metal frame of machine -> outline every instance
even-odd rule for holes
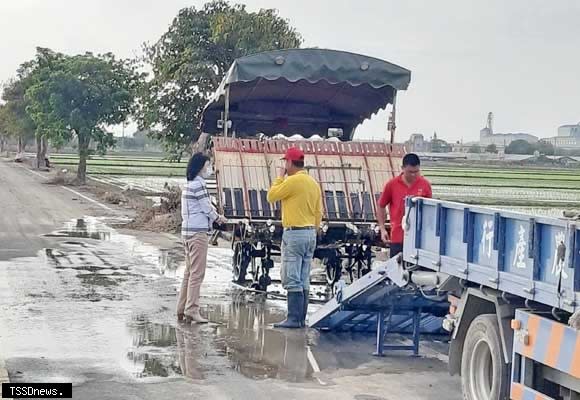
[[[266,202],[267,192],[274,178],[282,156],[289,146],[297,146],[305,150],[307,171],[320,183],[325,211],[315,255],[325,266],[329,286],[333,287],[345,270],[353,281],[370,271],[373,258],[372,246],[381,245],[375,218],[376,201],[385,182],[399,173],[404,147],[394,144],[396,101],[397,90],[406,90],[410,80],[410,71],[382,60],[346,52],[318,49],[293,49],[261,53],[241,58],[235,61],[205,110],[202,119],[202,131],[212,136],[208,141],[216,171],[218,209],[229,219],[227,228],[232,234],[234,282],[247,285],[247,276],[251,275],[250,285],[257,290],[265,291],[271,282],[270,271],[274,266],[274,257],[279,256],[282,235],[280,205]],[[355,126],[392,103],[390,122],[391,143],[352,141]],[[295,134],[301,135],[299,140],[287,137]]]

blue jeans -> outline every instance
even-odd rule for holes
[[[282,245],[281,249],[282,255],[281,280],[283,288],[290,292],[297,291],[309,290],[310,284],[310,273],[313,256],[316,246],[316,241],[317,237],[315,229],[307,229],[303,230],[285,230],[282,237]]]

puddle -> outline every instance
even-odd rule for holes
[[[164,249],[160,250],[158,261],[160,275],[170,278],[181,279],[182,275],[183,276],[185,264],[185,257],[183,248],[179,247],[171,249]]]
[[[112,286],[118,286],[121,281],[126,281],[126,279],[112,278],[113,275],[93,274],[79,274],[75,275],[81,280],[82,285],[107,287]]]
[[[352,346],[352,334],[321,336],[315,330],[289,330],[273,329],[270,324],[284,320],[284,311],[266,303],[233,303],[210,306],[206,311],[211,323],[206,325],[176,326],[149,322],[145,316],[130,320],[126,328],[131,336],[131,346],[126,354],[125,367],[135,378],[166,377],[184,376],[194,380],[208,380],[228,374],[239,374],[254,380],[274,379],[290,382],[302,382],[317,381],[315,373],[322,370],[334,370],[338,368],[355,368],[369,362],[373,337],[361,335],[362,340]]]
[[[171,278],[174,286],[178,286],[175,279],[183,274],[183,250],[179,248],[166,250],[161,250],[154,246],[147,245],[130,235],[122,234],[109,226],[113,221],[90,217],[76,219],[66,224],[64,228],[45,236],[58,240],[55,248],[45,248],[46,263],[67,277],[74,276],[80,281],[82,287],[90,289],[90,294],[73,293],[75,299],[86,297],[93,301],[98,301],[98,293],[103,293],[103,299],[109,299],[118,300],[127,297],[121,292],[126,291],[126,286],[140,280],[149,280],[163,278]],[[110,293],[106,291],[118,286],[117,293]],[[73,237],[77,240],[68,240]]]
[[[308,347],[312,342],[311,332],[305,330],[289,331],[279,330],[271,328],[270,324],[283,320],[285,316],[283,309],[274,308],[267,304],[255,304],[233,303],[227,306],[219,306],[209,310],[208,317],[213,321],[220,321],[220,325],[216,326],[214,333],[214,340],[216,344],[226,355],[234,370],[249,378],[256,379],[279,379],[292,382],[302,382],[312,380],[314,368],[308,361]]]
[[[368,360],[368,356],[358,358],[349,353],[344,353],[344,360],[338,361],[335,344],[326,349],[318,341],[316,331],[287,331],[272,329],[271,324],[285,318],[284,301],[266,300],[261,296],[248,296],[231,289],[231,249],[211,247],[209,251],[205,283],[202,292],[207,316],[213,322],[207,325],[179,326],[151,321],[151,314],[132,315],[126,325],[127,345],[121,365],[132,376],[137,379],[166,378],[185,376],[191,379],[209,379],[226,374],[239,374],[255,380],[276,379],[292,382],[314,381],[313,373],[321,368],[316,357],[323,361],[323,365],[358,365]],[[47,260],[59,271],[73,271],[85,290],[73,293],[73,298],[97,302],[103,300],[121,301],[129,299],[130,286],[141,278],[153,279],[166,278],[173,290],[168,293],[163,312],[173,314],[178,290],[185,265],[185,258],[181,246],[162,250],[144,244],[131,236],[122,234],[93,218],[74,221],[58,232],[62,237],[91,238],[100,237],[99,242],[64,241],[59,249],[46,249]],[[280,284],[273,284],[270,289],[275,293],[284,294]],[[313,299],[324,288],[314,285],[312,292]],[[275,267],[272,278],[277,279],[279,270]],[[249,297],[257,302],[248,302]],[[155,296],[162,296],[158,291]],[[317,270],[313,275],[321,273]]]
[[[94,223],[96,219],[90,220],[79,218],[66,224],[64,229],[48,234],[44,235],[45,237],[60,238],[78,238],[100,240],[110,240],[111,236],[110,230],[104,229],[98,224]]]
[[[57,244],[41,253],[39,257],[14,260],[0,265],[0,334],[3,346],[3,355],[8,359],[23,357],[38,359],[41,355],[47,359],[76,363],[79,370],[97,371],[115,374],[115,379],[145,382],[186,378],[208,382],[229,382],[241,377],[257,380],[271,379],[292,382],[321,382],[318,372],[330,372],[340,369],[359,369],[372,361],[373,336],[346,334],[320,334],[313,330],[276,330],[269,325],[285,318],[284,302],[236,293],[231,287],[231,249],[210,247],[205,281],[202,290],[203,313],[213,322],[206,325],[176,326],[174,311],[184,265],[183,251],[180,245],[164,250],[145,244],[132,236],[119,233],[98,219],[87,218],[71,222],[55,236]],[[383,361],[396,373],[401,368],[395,360]]]
[[[207,312],[212,324],[175,327],[146,321],[131,321],[127,329],[132,336],[132,345],[127,355],[133,376],[140,378],[155,376],[160,377],[170,377],[179,374],[194,380],[207,379],[229,373],[238,373],[252,379],[279,379],[295,382],[301,382],[312,379],[313,368],[308,364],[307,353],[309,335],[304,331],[285,332],[271,329],[267,324],[283,319],[283,312],[253,305],[231,305],[212,308]]]
[[[149,322],[144,315],[133,318],[128,325],[128,332],[131,337],[131,346],[128,350],[126,356],[128,362],[129,371],[133,377],[138,378],[160,377],[165,378],[173,376],[182,376],[182,371],[176,355],[177,347],[176,330],[173,326]]]

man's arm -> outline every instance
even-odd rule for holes
[[[267,195],[267,199],[269,203],[274,203],[285,199],[289,197],[295,190],[293,181],[295,180],[290,177],[286,178],[282,177],[278,177],[274,182],[269,190]]]
[[[430,182],[427,181],[427,191],[424,197],[428,198],[432,198],[433,197],[432,188]]]
[[[322,221],[323,213],[322,195],[320,191],[319,190],[320,195],[318,201],[316,211],[315,209],[316,223],[315,228],[318,230],[320,227]]]
[[[391,203],[392,199],[391,187],[387,182],[377,204],[377,213],[376,211],[377,221],[381,234],[381,238],[384,242],[388,242],[389,236],[385,226],[386,220],[386,213],[385,209],[387,205]]]
[[[386,212],[385,208],[381,207],[377,207],[377,222],[381,231],[385,230],[386,216]]]

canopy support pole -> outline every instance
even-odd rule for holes
[[[388,125],[388,129],[390,132],[390,143],[393,144],[395,143],[396,118],[396,108],[397,96],[397,92],[398,91],[394,90],[392,106],[392,110],[389,118]]]
[[[224,114],[224,118],[223,127],[224,137],[228,137],[229,119],[230,93],[230,89],[229,85],[225,87]]]

